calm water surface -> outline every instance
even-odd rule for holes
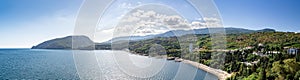
[[[20,49],[0,49],[0,79],[80,79],[81,75],[80,77],[77,70],[78,69],[74,61],[73,52],[75,51],[67,50],[42,50]],[[204,80],[202,79],[211,80],[217,80],[217,77],[204,71],[187,64],[171,61],[167,61],[163,59],[154,59],[156,60],[165,62],[161,70],[156,74],[152,76],[148,77],[138,77],[124,72],[117,63],[111,51],[77,51],[83,53],[95,53],[97,57],[98,63],[100,70],[98,74],[101,78],[95,78],[91,77],[91,79],[100,79],[117,80],[121,79],[122,80],[134,79],[153,80],[160,80],[183,79],[187,79]],[[149,61],[149,57],[133,56],[136,61],[135,65],[147,65]],[[133,73],[136,74],[149,74],[146,72]],[[195,76],[190,76],[194,73],[191,73],[194,69],[196,74]],[[92,74],[92,72],[84,74]],[[178,70],[183,69],[185,70]]]

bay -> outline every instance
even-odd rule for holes
[[[113,51],[103,50],[92,51],[70,50],[54,50],[32,49],[0,49],[0,79],[83,79],[80,73],[79,69],[80,65],[74,59],[74,52],[79,53],[87,53],[94,54],[97,59],[97,64],[99,69],[94,70],[99,70],[96,76],[101,78],[94,78],[93,76],[88,79],[90,79],[121,80],[133,80],[131,79],[138,80],[162,80],[181,79],[190,80],[188,79],[201,80],[217,80],[218,78],[213,75],[195,67],[181,62],[168,61],[164,59],[160,59],[143,56],[128,54],[130,56],[130,60],[124,57],[125,62],[120,63],[117,58],[121,58],[115,56],[119,54],[113,54]],[[158,67],[159,65],[153,62],[159,62],[163,63],[162,66]],[[93,74],[93,72],[86,72],[85,75]],[[127,66],[127,63],[132,63],[132,64]],[[132,71],[125,70],[123,69],[129,69]],[[131,68],[132,65],[134,69],[130,69]],[[153,72],[156,70],[155,75]],[[124,53],[121,50],[120,53]],[[81,71],[86,69],[80,69]]]

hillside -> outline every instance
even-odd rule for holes
[[[32,47],[32,49],[84,49],[82,50],[88,49],[86,50],[95,49],[100,50],[105,49],[103,50],[111,49],[111,44],[112,42],[117,45],[120,45],[119,48],[115,48],[118,49],[122,49],[126,47],[127,46],[120,46],[124,43],[128,42],[132,42],[147,41],[152,40],[157,38],[174,38],[182,36],[191,34],[198,35],[206,35],[210,34],[210,32],[218,30],[225,30],[227,35],[231,35],[248,34],[258,32],[275,32],[275,30],[271,29],[256,30],[252,30],[239,28],[223,28],[225,29],[219,28],[213,28],[207,29],[209,28],[202,28],[204,29],[185,30],[176,30],[170,31],[160,34],[155,35],[139,36],[131,36],[117,37],[105,42],[101,43],[95,43],[85,36],[68,36],[63,38],[59,38],[47,41],[44,42],[38,45]],[[209,42],[204,42],[207,44],[209,44]],[[200,38],[201,38],[201,36],[197,36]],[[168,41],[167,39],[165,40]],[[73,46],[72,44],[73,41]],[[163,43],[166,44],[168,43]]]
[[[265,44],[267,46],[279,46],[283,48],[284,47],[293,47],[300,48],[300,34],[291,33],[285,32],[258,32],[256,33],[249,34],[233,35],[228,35],[227,38],[228,48],[237,48],[250,46],[254,46],[260,44],[258,43]]]
[[[154,35],[150,35],[146,36],[147,38],[143,39],[143,36],[136,36],[132,38],[126,37],[115,38],[107,42],[101,43],[95,43],[87,37],[83,36],[70,36],[62,38],[53,39],[42,43],[31,48],[36,49],[81,49],[88,50],[92,49],[103,50],[112,49],[110,44],[114,44],[114,49],[120,50],[121,49],[129,49],[129,51],[135,54],[146,55],[151,55],[150,52],[166,52],[168,57],[177,57],[196,62],[203,64],[216,69],[220,69],[229,73],[233,73],[229,80],[235,80],[248,79],[253,80],[260,79],[264,80],[267,79],[271,80],[278,79],[299,79],[300,75],[300,56],[293,54],[287,53],[285,47],[294,48],[300,48],[300,33],[284,32],[277,32],[272,29],[254,30],[241,29],[233,28],[227,28],[226,41],[227,50],[221,51],[216,51],[212,50],[212,43],[210,34],[196,34],[197,40],[192,48],[188,46],[183,46],[182,44],[187,45],[185,44],[191,45],[190,42],[185,42],[184,43],[185,39],[189,39],[190,34],[183,35],[179,36],[174,36],[168,32],[162,34]],[[179,39],[183,39],[183,42],[179,42],[178,38]],[[193,49],[193,51],[189,53],[189,49]],[[247,47],[252,47],[248,49],[244,49]],[[158,51],[149,51],[152,49]],[[72,46],[72,41],[74,43]]]
[[[54,39],[47,41],[46,41],[42,43],[32,47],[32,49],[92,49],[94,48],[89,46],[94,45],[94,42],[87,37],[85,36],[68,36],[66,37]],[[73,46],[72,44],[73,41]]]
[[[257,32],[275,32],[275,30],[273,29],[268,29],[256,30],[252,30],[240,28],[201,28],[201,29],[185,30],[176,30],[168,31],[164,33],[155,35],[138,36],[131,36],[117,37],[110,40],[106,42],[102,42],[104,43],[108,43],[121,41],[128,40],[135,41],[151,39],[161,37],[173,37],[177,36],[177,37],[190,34],[200,35],[202,34],[206,35],[204,34],[211,34],[209,33],[214,31],[221,30],[225,30],[226,34],[245,34]]]

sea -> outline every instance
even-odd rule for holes
[[[105,80],[218,80],[217,76],[214,75],[188,64],[181,62],[177,62],[159,58],[150,57],[131,54],[127,52],[123,51],[101,50],[58,50],[36,49],[0,49],[0,79],[18,80],[21,79],[26,80],[31,79],[46,79],[50,80],[54,79],[67,80]]]

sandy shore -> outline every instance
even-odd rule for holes
[[[207,72],[217,76],[219,80],[226,80],[226,78],[228,78],[232,75],[230,74],[225,71],[219,69],[215,69],[200,63],[188,60],[182,59],[184,60],[180,61],[191,65],[198,68],[203,70]],[[142,56],[141,54],[140,56]]]
[[[219,69],[215,69],[210,67],[203,64],[200,64],[200,63],[188,60],[183,60],[182,62],[193,65],[194,66],[205,71],[215,75],[220,79],[218,80],[224,80],[229,77],[232,75],[228,73]]]

